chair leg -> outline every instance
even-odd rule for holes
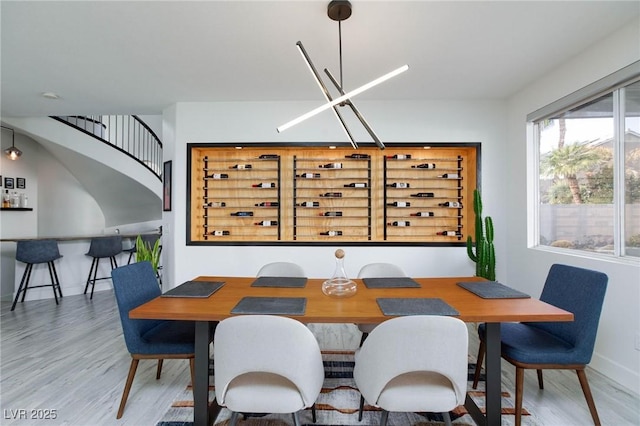
[[[360,347],[361,347],[368,336],[369,333],[363,332],[362,333],[362,334],[360,342]]]
[[[238,413],[233,411],[229,422],[229,426],[235,426],[237,422],[238,418]]]
[[[516,367],[516,388],[515,411],[515,426],[521,426],[522,405],[523,399],[523,394],[524,372],[524,368]]]
[[[389,413],[387,410],[383,410],[382,413],[381,417],[381,421],[380,426],[386,426],[388,418]]]
[[[587,403],[592,417],[595,425],[600,426],[600,421],[593,398],[588,381],[585,370],[583,369],[578,369],[576,371]]]
[[[86,283],[84,291],[84,294],[86,294],[91,283],[91,278],[93,271],[94,267],[98,267],[96,265],[98,259],[93,257],[90,269]]]
[[[484,360],[485,352],[485,342],[481,339],[480,342],[477,358],[472,389],[476,389],[480,378],[481,372],[482,364]]]
[[[162,370],[163,363],[163,359],[161,358],[158,359],[157,367],[156,380],[160,379]]]
[[[537,373],[539,389],[544,389],[543,376],[543,370],[539,369],[538,368]]]
[[[94,292],[96,282],[97,278],[97,275],[99,267],[99,262],[100,258],[96,258],[96,260],[93,277],[92,284],[91,292],[90,296],[90,300],[92,300]]]
[[[59,304],[58,300],[58,296],[56,287],[56,283],[55,281],[53,272],[52,267],[53,262],[47,262],[49,273],[52,284],[51,284],[56,304],[57,305]]]
[[[52,260],[51,265],[51,267],[53,271],[55,285],[57,288],[59,295],[60,298],[64,297],[63,296],[60,285],[59,280],[55,266],[55,265]]]
[[[192,388],[193,390],[193,386],[195,381],[195,357],[194,359],[193,357],[189,359],[190,368],[190,372]]]
[[[132,360],[126,382],[121,401],[118,412],[116,418],[119,419],[122,417],[124,409],[135,374],[138,366],[139,360],[133,357]]]
[[[317,418],[316,411],[316,407],[315,403],[311,406],[312,416],[312,422],[315,423],[316,423]]]
[[[294,422],[294,426],[300,426],[300,422],[299,419],[298,414],[299,413],[296,412],[292,413],[292,414]]]
[[[11,311],[14,311],[21,292],[25,291],[26,293],[26,287],[24,290],[23,288],[25,285],[25,281],[28,275],[28,271],[30,270],[31,264],[27,264],[24,272],[18,289],[14,298],[13,305],[12,303]]]
[[[130,264],[134,254],[133,250],[132,252],[130,252],[128,259],[127,265],[129,265]]]
[[[364,401],[364,397],[361,395],[360,399],[359,410],[358,421],[361,421],[363,416]]]
[[[452,424],[450,414],[449,412],[443,412],[442,415],[444,420],[445,426],[452,426]]]
[[[25,301],[26,293],[27,293],[28,287],[30,281],[31,273],[32,275],[33,264],[29,264],[28,271],[26,278],[25,285],[22,291],[21,303]]]

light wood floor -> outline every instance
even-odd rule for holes
[[[123,341],[120,322],[112,291],[95,293],[93,301],[83,295],[64,297],[58,307],[52,300],[25,302],[17,306],[15,312],[10,312],[10,302],[0,303],[0,404],[2,425],[110,425],[153,426],[164,414],[177,394],[187,386],[189,378],[187,361],[165,360],[162,379],[155,381],[155,361],[141,361],[123,418],[117,421],[115,417],[130,362],[130,358]],[[534,414],[522,420],[525,425],[589,425],[591,421],[575,372],[549,371],[545,373],[545,391],[538,391],[535,372],[526,372],[524,406]],[[602,423],[606,425],[640,425],[640,398],[593,370],[587,370],[589,379]],[[23,409],[29,417],[34,409],[43,414],[55,409],[56,420],[11,419]],[[514,368],[503,361],[503,390],[513,394]],[[477,349],[477,337],[470,324],[470,353],[475,356]],[[504,416],[502,424],[511,424],[512,420]]]

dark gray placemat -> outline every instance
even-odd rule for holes
[[[418,288],[422,286],[419,283],[412,279],[408,277],[377,277],[375,278],[363,278],[363,281],[366,287],[371,289],[380,288]]]
[[[253,287],[274,287],[297,288],[301,288],[305,287],[307,281],[307,277],[271,277],[263,276],[258,278],[250,285]]]
[[[422,315],[439,315],[454,316],[459,315],[459,312],[441,299],[437,298],[377,298],[376,300],[384,315],[391,316]]]
[[[306,308],[306,298],[284,297],[252,297],[248,296],[241,299],[231,311],[232,314],[263,314],[286,315],[304,315]]]
[[[482,281],[480,282],[458,282],[457,285],[477,295],[482,298],[489,299],[516,298],[530,298],[530,295],[519,291],[494,281]]]
[[[187,281],[161,295],[163,297],[179,297],[202,298],[206,298],[210,296],[223,286],[225,282],[195,281]]]

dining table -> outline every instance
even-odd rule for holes
[[[187,320],[195,322],[195,379],[193,384],[194,402],[194,426],[208,426],[213,424],[221,408],[215,400],[208,401],[209,380],[210,336],[216,323],[234,315],[268,313],[290,317],[304,323],[335,323],[376,324],[397,316],[422,313],[416,310],[383,312],[380,301],[391,299],[402,301],[436,301],[453,310],[423,314],[444,314],[454,316],[467,323],[486,323],[485,390],[485,408],[484,413],[467,393],[465,408],[478,425],[501,425],[501,399],[500,324],[504,322],[542,322],[573,321],[573,314],[532,297],[482,297],[458,284],[482,282],[487,280],[477,277],[446,277],[410,278],[414,285],[408,286],[369,286],[361,279],[352,279],[357,285],[357,291],[349,297],[334,297],[325,295],[321,289],[325,279],[317,278],[304,279],[303,285],[278,285],[278,281],[285,282],[285,278],[272,280],[273,285],[255,285],[257,277],[209,276],[200,276],[182,285],[194,282],[218,283],[216,291],[207,297],[195,297],[191,294],[180,297],[158,297],[130,311],[128,316],[133,319]],[[303,302],[300,310],[289,310],[288,305],[269,304],[277,310],[265,312],[239,309],[246,301],[267,300],[289,301],[294,299]]]

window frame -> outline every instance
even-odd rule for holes
[[[531,166],[531,184],[529,190],[528,199],[531,204],[533,215],[529,224],[529,248],[584,257],[591,257],[605,260],[636,264],[640,262],[640,257],[626,255],[625,232],[625,139],[624,141],[626,112],[624,107],[625,97],[623,88],[640,81],[640,61],[636,61],[628,66],[541,108],[528,114],[526,118],[527,140],[532,142],[528,157],[532,159]],[[542,121],[567,111],[584,105],[609,93],[613,94],[613,105],[614,183],[613,206],[615,215],[613,224],[614,254],[605,254],[577,249],[553,247],[540,244],[540,137],[539,126]]]

